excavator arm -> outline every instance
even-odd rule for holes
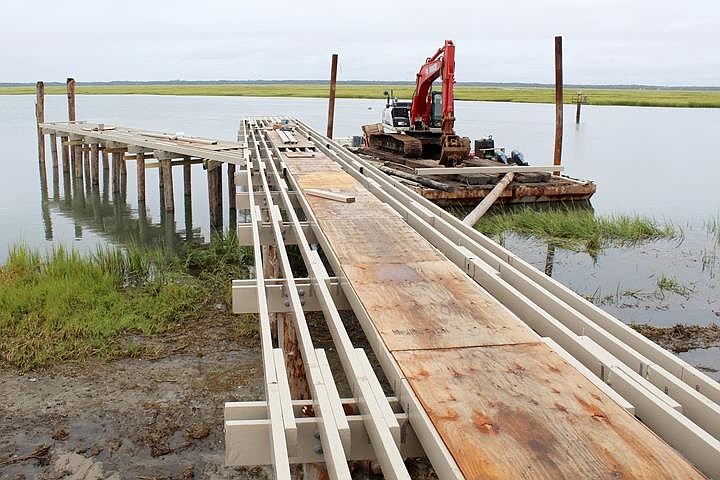
[[[428,58],[417,74],[415,92],[413,97],[410,115],[412,125],[421,128],[427,128],[430,124],[432,106],[431,91],[432,84],[437,78],[442,77],[442,121],[441,125],[443,134],[448,135],[454,135],[454,95],[453,91],[455,78],[455,44],[450,40],[446,40],[443,47],[439,48],[433,56]]]

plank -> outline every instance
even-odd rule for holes
[[[540,339],[529,328],[517,320],[477,284],[470,282],[461,270],[446,260],[438,257],[436,261],[357,264],[343,266],[344,273],[363,303],[389,350],[448,348],[514,343],[535,342]],[[419,249],[408,251],[416,254]],[[395,256],[399,260],[405,257]]]
[[[331,200],[343,203],[355,203],[355,197],[342,192],[338,192],[334,191],[318,189],[305,189],[304,193],[312,196]]]
[[[501,479],[654,478],[703,478],[671,448],[631,416],[543,343],[475,348],[396,352],[395,357],[466,478]]]
[[[423,168],[415,168],[414,173],[418,175],[447,175],[470,174],[490,174],[507,173],[511,172],[515,173],[554,172],[564,171],[564,167],[559,165],[555,166],[529,166],[508,165],[504,166],[460,167],[445,167]]]

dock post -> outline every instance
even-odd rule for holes
[[[36,84],[36,117],[38,141],[38,157],[40,165],[44,167],[46,158],[45,151],[45,143],[44,132],[40,126],[45,120],[45,110],[44,101],[45,91],[44,82],[38,81]]]
[[[338,54],[332,54],[331,67],[331,72],[329,96],[327,128],[327,137],[332,139],[333,135],[334,119],[334,114],[336,91],[337,70],[338,58]]]
[[[228,225],[229,230],[234,230],[237,225],[236,193],[235,175],[236,167],[234,163],[228,163],[227,168],[228,201],[229,218]]]
[[[82,144],[76,144],[77,140],[72,140],[71,136],[72,143],[71,148],[71,159],[73,163],[74,175],[75,179],[82,179],[83,174],[82,151]]]
[[[174,211],[174,202],[173,187],[171,158],[165,158],[160,161],[161,165],[161,169],[163,172],[164,207],[166,212],[170,212]]]
[[[111,152],[112,170],[112,191],[116,199],[116,194],[120,192],[120,170],[119,166],[120,160],[118,157],[119,153],[115,151]]]
[[[91,165],[89,144],[82,144],[81,147],[83,162],[85,179],[87,183],[91,181]]]
[[[220,162],[208,161],[207,174],[210,221],[211,231],[222,232],[222,171]]]
[[[76,122],[76,112],[75,91],[76,83],[73,78],[67,78],[66,83],[66,90],[68,109],[68,122]],[[70,162],[72,165],[73,174],[77,179],[77,152],[75,146],[69,146],[69,152]],[[64,137],[65,141],[70,137]]]
[[[576,124],[580,124],[581,110],[581,94],[579,91],[577,97],[576,110],[576,114],[575,121],[576,119]]]
[[[53,170],[58,170],[59,166],[58,156],[57,141],[57,135],[54,133],[50,133],[50,144],[51,154],[52,166]]]
[[[69,147],[67,144],[68,140],[68,136],[61,136],[61,150],[63,170],[63,174],[68,174],[69,176],[70,170],[70,160]]]
[[[91,143],[90,146],[90,170],[91,182],[92,186],[97,187],[99,186],[99,152],[97,143]]]
[[[556,114],[555,139],[554,150],[554,165],[561,165],[562,144],[563,130],[563,85],[562,62],[562,36],[555,36],[555,92]],[[554,175],[559,175],[561,172],[554,172]]]
[[[184,194],[185,197],[191,197],[192,180],[191,179],[191,162],[190,164],[191,158],[187,156],[183,158],[185,162],[183,165],[183,172]]]
[[[143,151],[140,150],[136,152],[136,176],[137,188],[138,204],[144,206],[146,199],[146,185],[145,162],[145,157]]]

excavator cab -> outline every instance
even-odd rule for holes
[[[409,115],[411,104],[409,101],[400,101],[397,99],[392,97],[392,91],[389,92],[385,91],[384,93],[386,97],[386,106],[383,112],[382,120],[384,125],[395,131],[403,131],[409,129],[410,125]]]
[[[443,111],[442,102],[442,91],[431,91],[431,112],[429,128],[441,128],[442,124]]]

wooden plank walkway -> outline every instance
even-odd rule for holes
[[[302,189],[319,188],[354,195],[356,203],[344,203],[308,195],[307,199],[347,278],[373,323],[466,478],[540,479],[615,478],[704,478],[686,460],[539,340],[536,334],[435,249],[391,210],[339,167],[336,162],[316,151],[311,157],[284,152],[283,161]]]

